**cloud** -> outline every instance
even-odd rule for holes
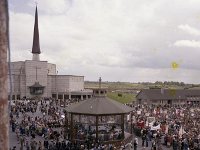
[[[56,0],[58,1],[54,0],[42,0],[38,1],[38,6],[40,9],[40,10],[44,12],[52,15],[56,15],[60,14],[65,13],[69,10],[72,5],[72,0]],[[34,5],[33,1],[29,1],[29,4],[28,5],[32,7],[35,7],[35,3]]]
[[[198,36],[199,34],[200,36],[200,30],[197,29],[188,25],[189,24],[185,24],[183,25],[179,25],[178,28],[184,31],[189,34]]]
[[[189,47],[196,48],[200,48],[200,41],[190,40],[178,40],[180,41],[176,41],[174,44],[175,46],[180,47]]]

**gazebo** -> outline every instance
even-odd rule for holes
[[[70,140],[73,141],[77,140],[78,141],[83,141],[87,139],[91,140],[94,139],[96,140],[94,141],[109,142],[121,141],[125,139],[124,132],[124,123],[125,115],[134,110],[130,107],[113,100],[107,97],[106,96],[107,92],[107,88],[101,88],[101,79],[100,77],[99,88],[97,88],[93,89],[93,97],[84,101],[79,102],[71,105],[66,108],[66,122],[68,127],[68,121],[70,125]]]
[[[38,95],[43,94],[44,90],[44,86],[40,85],[40,83],[39,82],[35,82],[32,86],[28,87],[30,88],[30,93],[34,95]]]

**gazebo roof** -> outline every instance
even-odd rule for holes
[[[32,88],[43,87],[45,86],[40,85],[39,82],[35,82],[32,86],[29,86]]]
[[[80,114],[93,115],[104,115],[121,114],[125,114],[130,112],[133,111],[133,108],[130,107],[120,103],[116,101],[111,99],[104,96],[95,96],[90,99],[73,104],[66,108],[66,111],[70,113]]]

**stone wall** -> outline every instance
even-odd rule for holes
[[[12,87],[12,95],[25,95],[25,63],[22,61],[18,61],[20,62],[11,62],[11,71]],[[10,79],[8,75],[8,96],[10,93]],[[9,71],[8,74],[9,76]]]
[[[26,97],[32,97],[34,96],[30,94],[30,88],[28,88],[36,83],[34,82],[39,82],[39,84],[45,87],[44,90],[44,91],[43,95],[40,96],[45,97],[47,97],[47,71],[48,73],[47,66],[47,61],[38,61],[26,60],[25,62],[25,66],[26,82]]]
[[[40,96],[45,97],[51,97],[53,92],[54,93],[61,93],[59,94],[67,93],[75,91],[83,91],[84,89],[84,76],[64,75],[57,75],[56,66],[55,64],[47,63],[47,61],[39,61],[25,60],[27,61],[12,62],[11,65],[12,82],[13,92],[12,94],[16,96],[20,94],[20,98],[27,97],[33,97],[35,96],[30,94],[30,88],[28,88],[36,83],[34,82],[39,82],[39,84],[45,87],[43,95]],[[8,96],[9,94],[10,85],[10,81],[9,80],[8,87]]]
[[[72,91],[82,91],[84,88],[84,76],[70,76],[69,80],[70,86],[69,84],[69,89]]]
[[[56,65],[55,64],[47,63],[47,71],[48,75],[56,75],[57,71],[56,73]]]
[[[50,79],[49,83],[51,83],[51,92],[56,93],[60,93],[67,92],[69,89],[69,77],[71,76],[59,75],[56,75],[52,76],[48,76],[49,81]]]

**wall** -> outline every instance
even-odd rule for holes
[[[49,91],[50,89],[52,93],[58,93],[56,92],[63,93],[64,93],[72,91],[80,91],[84,89],[84,76],[80,76],[66,75],[51,75],[49,76],[48,77],[48,86],[50,86]]]
[[[71,76],[63,75],[56,75],[48,77],[50,81],[48,82],[51,83],[51,92],[57,93],[58,92],[67,92],[69,89],[69,77]]]
[[[11,71],[12,85],[13,91],[12,89],[12,94],[15,95],[20,95],[21,97],[25,96],[25,63],[24,61],[20,61],[18,62],[11,62]],[[8,77],[8,96],[10,93],[10,83],[9,76]],[[9,75],[9,71],[8,74]]]
[[[84,76],[70,76],[70,80],[69,84],[70,82],[69,89],[72,91],[80,91],[84,89]]]
[[[47,97],[47,71],[48,73],[47,66],[47,61],[38,61],[26,60],[25,62],[25,66],[26,82],[26,97],[32,97],[34,96],[30,94],[30,89],[28,88],[36,83],[34,82],[39,82],[40,85],[45,86],[43,95],[40,96],[45,97]],[[36,70],[37,70],[37,74],[36,75]],[[36,68],[37,66],[37,69]]]
[[[47,71],[48,75],[56,75],[56,65],[55,64],[47,63]]]

